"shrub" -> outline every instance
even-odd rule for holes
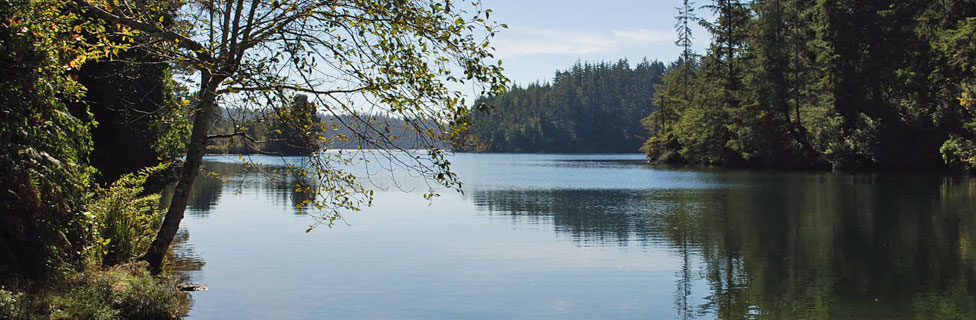
[[[158,194],[145,195],[143,186],[150,175],[166,170],[166,164],[144,169],[135,174],[127,174],[106,188],[100,188],[89,198],[88,206],[92,220],[93,234],[97,237],[89,251],[89,256],[94,263],[109,266],[125,262],[144,252],[152,240],[161,218],[161,213]]]
[[[67,320],[138,319],[153,320],[178,319],[185,316],[189,310],[189,296],[177,289],[177,279],[170,276],[152,276],[145,270],[145,263],[121,265],[105,270],[70,275],[58,283],[51,283],[30,294],[16,294],[9,291],[0,290],[0,319],[62,319]]]
[[[0,107],[0,141],[4,141],[0,153],[0,271],[36,279],[51,276],[80,267],[84,259],[80,254],[88,243],[81,200],[91,177],[92,169],[85,163],[91,147],[89,131],[92,123],[73,116],[63,101],[81,98],[81,88],[66,76],[64,66],[78,55],[62,45],[77,43],[63,40],[71,35],[61,27],[71,25],[81,27],[76,16],[64,10],[60,1],[40,1],[10,0],[0,2],[0,16],[17,18],[0,24]]]
[[[6,320],[7,319],[17,319],[23,317],[21,303],[18,301],[22,300],[22,294],[20,294],[5,290],[4,288],[0,287],[0,319]]]
[[[146,273],[145,268],[140,268],[140,274],[129,276],[128,287],[125,291],[116,292],[113,300],[117,302],[116,307],[125,319],[145,319],[149,320],[160,319],[173,319],[185,316],[189,309],[188,294],[178,291],[175,278],[158,278],[150,276]]]

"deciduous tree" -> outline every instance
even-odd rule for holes
[[[474,84],[484,96],[499,92],[508,84],[499,65],[492,64],[492,48],[488,41],[502,25],[490,21],[490,10],[482,9],[478,2],[336,0],[332,1],[200,0],[138,1],[94,0],[75,0],[78,5],[104,20],[121,25],[121,32],[131,32],[157,40],[151,43],[154,52],[192,71],[197,92],[193,98],[193,125],[184,163],[171,204],[156,238],[143,258],[156,270],[161,269],[163,257],[179,227],[194,178],[198,175],[208,139],[247,135],[245,129],[220,137],[210,134],[213,115],[222,107],[259,108],[289,105],[297,94],[305,94],[326,113],[342,119],[365,112],[384,113],[419,121],[408,121],[415,131],[426,137],[428,152],[422,155],[387,149],[376,152],[412,170],[420,171],[438,184],[448,187],[461,187],[443,151],[435,143],[455,135],[467,112],[464,94],[450,88],[449,84]],[[352,160],[344,153],[322,152],[310,156],[308,167],[293,167],[290,172],[310,177],[314,185],[302,187],[326,190],[313,203],[327,224],[339,219],[342,210],[355,210],[372,202],[372,194],[340,165]],[[393,137],[383,134],[382,125],[372,124],[362,127],[342,122],[333,125],[351,128],[362,128],[380,134],[356,131],[363,148],[384,145]],[[173,9],[178,13],[171,18],[153,19],[158,11]]]

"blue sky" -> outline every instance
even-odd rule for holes
[[[556,70],[565,70],[577,61],[616,61],[622,58],[628,59],[632,66],[646,57],[650,60],[672,61],[678,57],[681,49],[673,45],[677,35],[674,30],[676,7],[681,4],[681,0],[604,0],[600,1],[568,0],[559,1],[545,0],[482,0],[483,7],[493,9],[491,19],[508,25],[509,29],[503,30],[491,41],[496,49],[496,56],[502,60],[508,77],[515,83],[522,85],[537,81],[549,81]],[[702,53],[709,39],[705,31],[696,25],[694,30],[696,51]],[[707,13],[703,8],[695,11],[701,16]]]

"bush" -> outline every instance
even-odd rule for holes
[[[5,290],[4,288],[0,287],[0,319],[6,320],[7,319],[17,319],[23,317],[19,301],[22,300],[22,294],[20,294]]]
[[[172,278],[158,278],[152,277],[144,273],[130,278],[128,291],[116,293],[114,301],[118,301],[117,307],[124,319],[173,319],[185,316],[189,309],[188,294],[180,292],[177,288],[177,281]]]
[[[0,16],[18,18],[0,24],[0,120],[0,138],[4,147],[0,149],[0,276],[5,273],[39,279],[79,268],[83,261],[81,253],[89,241],[84,222],[82,198],[94,171],[85,163],[92,146],[89,131],[92,123],[73,116],[63,101],[81,98],[81,88],[66,76],[64,65],[73,59],[75,52],[60,45],[77,42],[63,40],[70,35],[61,26],[82,24],[70,12],[66,12],[59,1],[0,0]]]
[[[109,266],[125,262],[144,252],[152,241],[161,218],[161,213],[158,194],[144,195],[144,184],[149,176],[167,169],[165,164],[144,169],[137,173],[125,175],[108,187],[99,189],[89,198],[88,206],[92,220],[93,234],[97,237],[89,251],[89,258],[96,264]]]
[[[115,319],[144,319],[148,320],[177,319],[185,316],[189,310],[189,300],[188,295],[179,291],[176,286],[178,280],[170,276],[156,277],[145,271],[145,263],[120,265],[106,270],[71,275],[59,283],[48,285],[28,295],[0,290],[0,319],[67,319],[90,320]]]

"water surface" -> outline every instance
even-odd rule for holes
[[[210,291],[194,293],[191,319],[478,319],[717,318],[862,319],[976,319],[976,274],[973,260],[976,225],[976,181],[915,175],[668,170],[646,167],[640,155],[567,155],[459,154],[451,158],[464,183],[464,195],[444,190],[432,203],[422,198],[427,186],[402,171],[391,175],[373,167],[371,181],[379,187],[374,206],[349,215],[333,228],[323,227],[303,233],[314,220],[294,209],[305,198],[292,190],[290,180],[274,181],[246,172],[236,158],[209,157],[203,169],[218,172],[228,181],[202,177],[196,183],[182,235],[187,238],[178,250],[192,280],[209,285]],[[261,162],[276,166],[296,158],[257,158]]]

